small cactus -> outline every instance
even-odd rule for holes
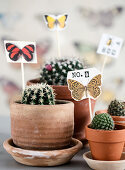
[[[27,86],[26,87],[23,93],[22,100],[22,104],[38,105],[54,105],[55,103],[55,97],[52,87],[48,86],[50,85],[44,84],[37,84],[33,85]]]
[[[113,116],[125,116],[125,104],[124,103],[119,101],[115,99],[116,100],[111,101],[110,105],[108,107],[108,113]]]
[[[45,64],[45,65],[42,69],[41,67],[40,76],[40,81],[44,83],[46,83],[50,85],[67,85],[67,75],[68,71],[72,71],[76,69],[83,69],[83,65],[79,60],[75,59],[62,59],[60,60],[56,59],[55,61],[51,61]]]
[[[89,127],[93,129],[106,130],[113,130],[114,128],[114,122],[112,118],[109,114],[105,113],[100,114],[96,115],[95,116],[92,121],[92,122]]]

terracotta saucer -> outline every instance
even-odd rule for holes
[[[125,170],[125,152],[122,153],[122,155],[121,160],[117,161],[107,161],[93,160],[91,154],[90,150],[89,152],[84,153],[83,156],[83,157],[89,166],[91,168],[95,170]]]
[[[74,155],[82,148],[82,143],[78,140],[74,138],[73,137],[71,143],[69,147],[65,149],[59,150],[46,151],[30,150],[21,149],[21,148],[15,146],[12,139],[7,139],[9,140],[4,141],[3,145],[7,152],[12,155],[12,156],[16,161],[25,165],[36,166],[55,166],[60,165],[66,163],[71,160]]]

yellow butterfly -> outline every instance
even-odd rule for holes
[[[87,86],[82,85],[82,84],[75,80],[69,79],[68,80],[68,86],[70,91],[71,89],[71,93],[73,98],[74,99],[78,101],[82,100],[85,95],[85,99],[86,98],[88,97],[88,93],[92,98],[96,99],[101,93],[101,91],[100,87],[102,83],[101,82],[101,74],[98,74],[98,75],[91,79]]]
[[[44,15],[46,23],[49,29],[54,30],[61,30],[65,28],[68,15],[66,14],[64,15],[56,15],[58,16],[54,15]]]
[[[112,42],[112,41],[111,37],[107,42],[107,45],[110,46]]]

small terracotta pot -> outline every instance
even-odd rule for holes
[[[125,116],[112,116],[113,120],[114,120],[115,124],[120,125],[122,125],[125,130]],[[95,112],[95,116],[96,115],[103,113],[107,113],[107,112],[106,108],[105,110],[99,110]],[[125,145],[124,143],[124,147],[123,151],[125,152]]]
[[[75,123],[74,130],[74,138],[76,138],[82,141],[84,145],[85,142],[86,144],[85,135],[85,126],[89,124],[90,122],[89,106],[89,102],[88,99],[85,99],[80,101],[76,101],[71,97],[71,93],[67,86],[52,85],[53,89],[55,90],[56,98],[56,99],[63,100],[68,100],[73,102],[74,104],[74,119]],[[39,83],[40,83],[40,79],[34,79],[29,81],[28,80],[27,85],[29,85]],[[91,99],[92,107],[92,113],[94,110],[95,102],[96,101]]]
[[[107,113],[107,109],[103,109],[105,110],[99,110],[95,112],[95,116],[96,115],[103,113]]]
[[[88,139],[89,144],[93,159],[97,160],[112,161],[120,160],[124,145],[125,137],[125,129],[123,129],[123,127],[119,125],[118,130],[114,130],[110,131],[106,130],[98,130],[92,129],[88,127],[87,126],[85,130],[86,136],[87,141]]]
[[[57,100],[56,105],[35,105],[21,104],[18,100],[11,101],[10,105],[11,121],[11,134],[14,144],[22,148],[27,149],[37,149],[42,150],[61,149],[67,147],[70,143],[73,134],[74,126],[74,105],[72,102],[66,101],[58,101]]]

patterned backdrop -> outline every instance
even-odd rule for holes
[[[9,115],[9,97],[21,88],[21,79],[20,64],[11,64],[7,63],[3,46],[3,40],[12,40],[33,41],[37,41],[37,46],[38,64],[26,65],[25,63],[25,81],[34,78],[39,77],[39,67],[47,60],[51,57],[57,57],[57,51],[56,36],[55,32],[48,31],[42,18],[42,14],[49,13],[68,13],[69,17],[67,27],[64,31],[60,32],[61,50],[61,55],[69,57],[80,57],[84,61],[86,60],[90,66],[95,66],[100,69],[104,59],[104,57],[96,54],[97,46],[101,37],[102,33],[106,33],[118,36],[125,39],[125,1],[121,0],[112,0],[114,1],[105,0],[64,0],[0,0],[0,95],[0,107],[1,109],[0,114]],[[117,60],[109,58],[106,66],[104,71],[103,88],[103,92],[101,96],[97,101],[95,110],[103,108],[106,108],[107,104],[109,104],[110,100],[116,97],[120,99],[124,99],[125,89],[124,90],[125,80],[125,75],[124,77],[125,69],[124,64],[125,60],[124,56],[125,48],[124,45],[118,59]]]

